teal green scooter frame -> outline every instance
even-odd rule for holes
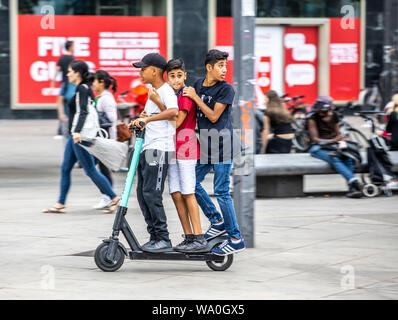
[[[205,261],[208,266],[215,271],[223,271],[229,268],[233,261],[233,255],[223,256],[217,256],[210,251],[228,238],[224,236],[219,236],[213,239],[208,242],[208,252],[200,253],[184,253],[171,250],[166,252],[154,253],[144,252],[128,223],[125,217],[128,209],[128,202],[130,195],[132,186],[144,140],[145,131],[138,128],[133,128],[136,138],[133,155],[128,173],[125,182],[119,206],[116,213],[114,222],[112,235],[101,243],[95,251],[94,256],[95,263],[102,271],[109,272],[117,271],[122,265],[126,256],[132,260],[174,260]],[[119,240],[119,235],[121,231],[130,247],[129,251]]]

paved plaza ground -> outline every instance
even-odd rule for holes
[[[344,180],[338,175],[306,177],[304,189],[312,195],[300,198],[275,199],[257,199],[255,203],[255,247],[237,254],[231,267],[226,272],[213,272],[202,262],[152,261],[136,261],[126,260],[121,269],[114,273],[104,273],[97,268],[91,253],[111,232],[114,215],[106,215],[90,208],[99,201],[99,192],[81,169],[74,169],[71,189],[67,203],[68,214],[61,215],[40,213],[42,209],[50,206],[56,202],[59,190],[60,167],[63,150],[63,141],[53,139],[57,126],[56,120],[30,121],[4,121],[0,122],[0,255],[0,299],[260,299],[398,299],[398,196],[367,199],[347,199],[341,193],[346,190]],[[140,242],[147,242],[145,223],[139,209],[133,187],[127,218]],[[172,242],[176,244],[181,241],[182,230],[170,196],[165,191],[164,200]],[[125,173],[114,173],[115,191],[120,194],[124,183]],[[204,184],[212,194],[211,174]],[[202,214],[203,229],[209,225]]]

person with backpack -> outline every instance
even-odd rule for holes
[[[87,175],[92,180],[102,193],[107,195],[112,199],[108,210],[102,211],[105,213],[112,213],[117,209],[120,199],[115,193],[106,177],[96,170],[93,156],[78,144],[89,146],[90,142],[86,141],[96,137],[99,129],[99,125],[98,114],[94,106],[94,94],[89,86],[90,78],[88,66],[84,61],[77,60],[71,63],[68,70],[68,78],[70,82],[76,85],[76,91],[74,97],[69,103],[70,115],[72,121],[69,122],[69,130],[71,134],[68,139],[65,148],[61,172],[60,195],[57,203],[50,208],[42,210],[45,213],[66,213],[65,203],[71,184],[71,173],[74,166],[78,160]]]
[[[313,107],[313,113],[308,120],[308,127],[311,139],[312,146],[309,150],[310,155],[316,158],[326,161],[339,173],[346,179],[348,185],[349,191],[345,196],[352,198],[358,198],[362,197],[361,186],[359,180],[354,176],[355,162],[352,157],[341,157],[337,156],[336,152],[327,149],[325,145],[335,145],[340,143],[344,144],[345,138],[340,134],[339,125],[339,118],[337,114],[334,110],[333,99],[328,96],[319,96],[316,101]],[[338,150],[338,146],[335,150]]]
[[[104,70],[97,70],[93,77],[93,90],[99,94],[95,99],[96,108],[100,118],[100,120],[102,116],[104,121],[100,121],[100,125],[101,127],[101,123],[105,123],[105,127],[101,129],[106,130],[110,139],[117,140],[117,131],[116,127],[118,118],[117,111],[117,104],[113,95],[109,90],[111,88],[114,94],[117,90],[117,81]],[[99,170],[108,180],[111,185],[113,185],[112,175],[110,169],[97,159],[95,159],[96,164],[98,164]],[[99,203],[92,208],[97,209],[107,209],[112,201],[107,194],[102,194]]]

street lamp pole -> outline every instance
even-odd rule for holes
[[[233,116],[234,128],[240,129],[240,145],[242,152],[234,160],[234,169],[233,173],[234,189],[234,204],[237,214],[239,226],[245,240],[246,246],[250,248],[254,247],[254,209],[256,182],[254,163],[255,139],[254,134],[255,130],[254,109],[255,104],[254,97],[255,88],[254,71],[255,58],[254,53],[254,41],[256,6],[256,0],[235,0],[231,2],[233,6],[234,32],[234,87],[236,92],[233,109]],[[236,134],[233,139],[237,139]],[[234,143],[234,147],[238,144]]]

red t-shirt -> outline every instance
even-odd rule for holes
[[[195,131],[196,123],[197,119],[196,112],[196,104],[188,97],[184,96],[180,94],[177,99],[179,108],[179,111],[185,110],[188,113],[184,121],[176,131],[176,159],[189,160],[200,159],[200,147]]]

